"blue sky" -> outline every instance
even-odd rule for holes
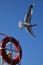
[[[12,36],[18,40],[19,40],[19,42],[22,48],[22,54],[21,65],[43,65],[43,27],[42,29],[43,25],[43,0],[0,0],[0,32],[8,35]],[[20,21],[24,21],[24,17],[29,7],[33,2],[35,5],[33,11],[34,9],[32,18],[31,22],[34,23],[38,24],[38,26],[33,28],[34,33],[36,36],[36,38],[31,36],[30,33],[26,33],[28,32],[24,29],[21,30],[18,26],[18,22]],[[0,35],[0,40],[1,42],[2,38]]]

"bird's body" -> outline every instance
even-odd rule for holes
[[[26,14],[24,20],[24,22],[19,22],[19,27],[21,28],[25,27],[26,28],[28,32],[30,32],[31,35],[34,36],[32,29],[33,26],[38,26],[35,24],[31,24],[31,20],[33,11],[34,3],[30,5],[29,9]]]

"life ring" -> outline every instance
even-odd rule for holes
[[[2,48],[4,49],[1,49],[2,53],[1,54],[4,60],[9,64],[11,64],[12,61],[12,65],[15,65],[19,63],[22,57],[22,51],[21,47],[19,43],[15,38],[11,37],[5,37],[2,41]],[[17,56],[16,54],[16,58],[15,56],[14,59],[9,58],[6,52],[6,49],[5,48],[7,43],[11,41],[11,43],[12,41],[15,46],[16,50],[20,52]]]

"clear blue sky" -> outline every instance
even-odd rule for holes
[[[0,32],[8,35],[12,36],[18,40],[19,40],[20,44],[22,48],[22,56],[21,65],[43,65],[43,27],[42,29],[43,25],[43,0],[0,0]],[[27,10],[32,3],[34,3],[35,4],[32,18],[31,22],[34,23],[38,24],[38,26],[33,28],[34,33],[36,36],[36,38],[32,37],[29,32],[28,34],[27,31],[25,29],[21,30],[18,26],[18,22],[21,21],[25,20],[24,19],[25,14],[27,11]],[[0,35],[0,40],[1,42],[2,38]]]

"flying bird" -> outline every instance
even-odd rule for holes
[[[33,12],[34,4],[35,3],[31,4],[27,12],[26,13],[24,20],[24,22],[19,22],[18,24],[21,29],[24,27],[26,28],[29,33],[30,31],[30,33],[33,37],[34,35],[32,28],[34,26],[38,26],[35,24],[31,24],[31,20]]]

